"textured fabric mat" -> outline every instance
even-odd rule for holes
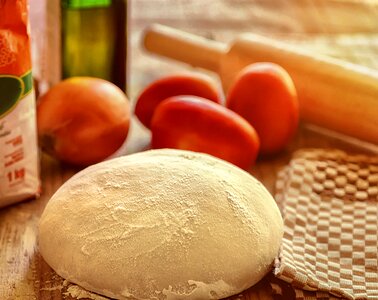
[[[276,198],[284,217],[284,233],[283,242],[279,256],[276,260],[274,273],[276,277],[290,284],[293,290],[294,297],[298,299],[335,299],[334,296],[349,299],[378,299],[378,156],[372,157],[360,155],[348,155],[343,152],[335,150],[321,150],[313,149],[296,152],[289,165],[279,173],[276,188]],[[286,289],[286,296],[288,288],[278,284],[273,284],[274,291],[279,294],[282,290]]]

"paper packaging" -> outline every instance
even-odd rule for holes
[[[33,70],[33,78],[36,79],[34,88],[41,95],[45,93],[51,86],[57,83],[61,80],[61,51],[60,0],[46,0],[30,1],[29,14],[31,32],[31,51]]]
[[[31,69],[30,40],[28,21],[28,5],[27,0],[1,0],[0,5],[0,207],[31,198],[38,194],[40,186],[36,120],[35,99]]]

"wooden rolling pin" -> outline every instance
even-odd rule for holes
[[[225,93],[239,70],[250,63],[266,61],[277,63],[286,69],[292,77],[296,87],[300,104],[300,113],[302,120],[344,134],[378,145],[378,71],[336,59],[305,51],[275,40],[252,34],[241,35],[228,45],[213,41],[161,25],[153,25],[145,30],[144,45],[148,51],[202,68],[217,72],[220,76]]]

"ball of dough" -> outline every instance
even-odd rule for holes
[[[255,284],[270,270],[274,259],[278,252],[283,232],[283,222],[278,208],[274,200],[262,184],[246,172],[226,162],[208,155],[186,151],[162,149],[149,151],[109,160],[82,170],[61,186],[48,203],[41,218],[39,226],[39,247],[43,258],[60,276],[89,290],[118,299],[219,299],[238,293]]]

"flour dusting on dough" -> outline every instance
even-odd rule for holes
[[[79,299],[105,300],[97,294],[119,299],[166,300],[221,299],[238,293],[255,284],[269,271],[281,244],[283,225],[281,214],[274,200],[265,187],[249,174],[231,164],[208,155],[180,150],[161,149],[147,151],[118,158],[93,165],[77,173],[61,186],[49,201],[41,217],[39,225],[39,250],[44,259],[60,276],[80,285],[80,287],[67,285],[66,294]]]
[[[206,283],[192,280],[188,280],[188,285],[194,287],[191,292],[182,294],[174,291],[170,285],[168,289],[164,289],[162,293],[166,296],[165,300],[174,300],[195,299],[215,299],[224,298],[225,294],[226,296],[235,289],[222,280],[216,282],[210,283]]]
[[[76,285],[72,284],[71,283],[68,287],[66,292],[62,294],[64,294],[66,296],[70,296],[77,299],[83,299],[102,300],[109,300],[109,298],[98,295],[90,292]]]

